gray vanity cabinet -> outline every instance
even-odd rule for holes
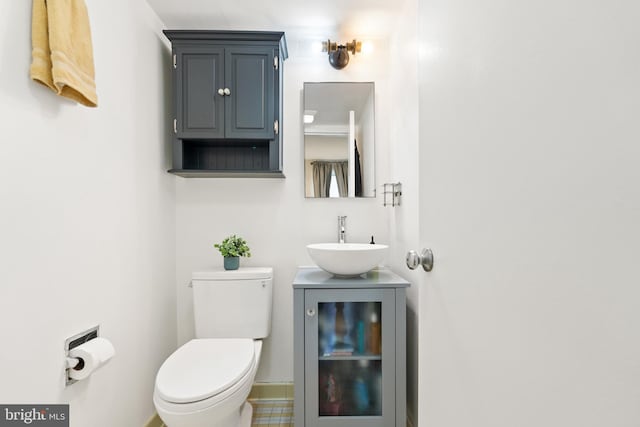
[[[406,305],[405,288],[410,284],[389,270],[378,270],[356,278],[345,279],[337,278],[317,268],[300,268],[294,280],[294,424],[298,427],[404,427],[406,423]]]
[[[282,176],[282,141],[280,129],[282,110],[282,63],[287,56],[284,33],[275,32],[166,30],[165,34],[172,41],[173,93],[173,167],[170,172],[185,176]]]

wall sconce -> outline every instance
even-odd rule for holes
[[[362,43],[353,39],[352,41],[344,44],[339,44],[330,40],[322,43],[322,52],[328,52],[328,59],[332,67],[338,70],[345,68],[349,62],[349,52],[354,55],[362,51]]]

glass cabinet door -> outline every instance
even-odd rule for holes
[[[305,334],[306,409],[306,426],[314,426],[385,427],[394,425],[395,393],[395,339],[394,291],[390,289],[360,290],[306,290],[305,295],[305,307],[306,311]]]

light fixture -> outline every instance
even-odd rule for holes
[[[332,67],[339,70],[345,68],[349,62],[349,53],[354,54],[361,52],[362,47],[362,43],[354,39],[352,41],[344,44],[339,44],[330,40],[322,43],[322,52],[328,52],[328,59]]]

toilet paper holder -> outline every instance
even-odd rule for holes
[[[70,350],[98,337],[99,335],[99,325],[97,325],[73,336],[66,339],[65,342],[65,385],[68,386],[76,382],[76,380],[69,377],[69,370],[75,368],[84,363],[82,359],[71,357],[69,355]]]

